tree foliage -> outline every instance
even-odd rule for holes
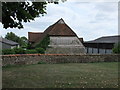
[[[35,48],[35,50],[39,53],[44,54],[45,52],[46,51],[42,48]]]
[[[46,5],[49,3],[53,3],[57,4],[59,0],[44,0],[44,2],[35,2],[37,0],[33,0],[34,2],[31,2],[27,0],[24,1],[26,2],[2,2],[2,22],[3,26],[5,29],[10,28],[23,28],[23,26],[22,22],[30,22],[30,21],[35,19],[37,17],[44,16],[45,13],[46,15]],[[64,1],[66,0],[61,0]],[[20,0],[16,0],[18,1]],[[52,2],[49,2],[50,1]]]
[[[50,37],[47,35],[42,41],[35,46],[35,47],[39,48],[43,48],[45,51],[48,46],[50,42]]]
[[[112,48],[113,52],[114,53],[120,54],[120,42],[119,42],[115,44],[113,50]]]
[[[33,2],[31,6],[29,2],[2,2],[2,23],[4,27],[5,29],[6,27],[6,29],[10,27],[10,28],[14,28],[18,27],[19,29],[22,28],[23,28],[22,22],[30,22],[30,20],[34,20],[35,17],[39,17],[41,13],[41,15],[42,15],[46,13],[45,11],[46,3],[47,2]]]
[[[17,47],[13,49],[15,52],[15,54],[25,54],[25,50],[22,48],[17,48]]]
[[[2,49],[2,54],[4,55],[11,54],[15,54],[15,53],[14,49]]]
[[[25,49],[22,48],[15,48],[11,49],[3,49],[2,52],[3,55],[14,54],[44,54],[45,52],[46,51],[42,48],[30,49],[23,50]]]
[[[15,42],[20,43],[18,44],[22,47],[27,47],[27,45],[28,41],[26,37],[20,37],[16,35],[12,32],[8,33],[7,33],[5,37],[6,39],[11,40]]]
[[[12,32],[8,33],[7,33],[5,37],[6,39],[11,40],[17,42],[18,42],[19,38],[19,37]]]

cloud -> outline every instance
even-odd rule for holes
[[[119,2],[119,0],[68,0],[71,2]]]
[[[8,30],[2,29],[0,33],[2,33],[1,35],[5,36],[5,33],[12,31],[18,35],[23,36],[23,35],[27,37],[28,32],[42,32],[49,26],[53,24],[58,20],[61,18],[63,18],[65,21],[79,37],[83,37],[85,41],[86,40],[90,40],[95,39],[99,37],[107,35],[107,36],[112,35],[114,35],[118,33],[118,28],[117,30],[118,24],[117,22],[118,18],[118,8],[117,3],[108,3],[103,2],[97,3],[99,2],[79,2],[78,4],[78,0],[70,2],[69,0],[63,3],[57,4],[48,4],[47,7],[47,13],[45,16],[38,18],[35,19],[35,21],[33,21],[30,23],[24,23],[24,29],[19,30],[17,29],[6,29]]]
[[[115,9],[118,7],[118,3],[116,2],[107,2],[105,3],[96,3],[95,9],[96,9],[103,12],[115,12],[119,10]]]

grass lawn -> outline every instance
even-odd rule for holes
[[[75,63],[57,64],[43,64],[29,65],[17,66],[13,66],[3,67],[3,74],[2,79],[3,88],[118,88],[118,63],[116,62],[104,62],[100,63]]]

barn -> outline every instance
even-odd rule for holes
[[[104,36],[91,41],[87,41],[83,43],[86,48],[86,53],[91,54],[111,54],[112,52],[112,48],[113,48],[115,43],[118,43],[120,39],[120,35],[117,35],[113,36]]]
[[[28,36],[29,42],[33,45],[31,46],[35,48],[37,44],[38,44],[44,40],[45,37],[46,39],[46,36],[49,36],[50,40],[50,42],[47,49],[46,50],[46,54],[81,54],[85,53],[85,49],[84,45],[83,45],[78,37],[74,31],[66,24],[62,18],[61,19],[57,21],[57,22],[50,26],[43,32],[28,32]]]

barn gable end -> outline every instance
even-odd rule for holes
[[[49,54],[78,54],[85,53],[85,48],[74,31],[65,23],[63,19],[58,20],[55,24],[54,24],[50,26],[41,34],[40,38],[38,38],[34,41],[37,41],[33,44],[33,48],[34,47],[39,43],[48,35],[50,38],[50,45],[49,43],[47,50],[46,48],[46,53]]]

